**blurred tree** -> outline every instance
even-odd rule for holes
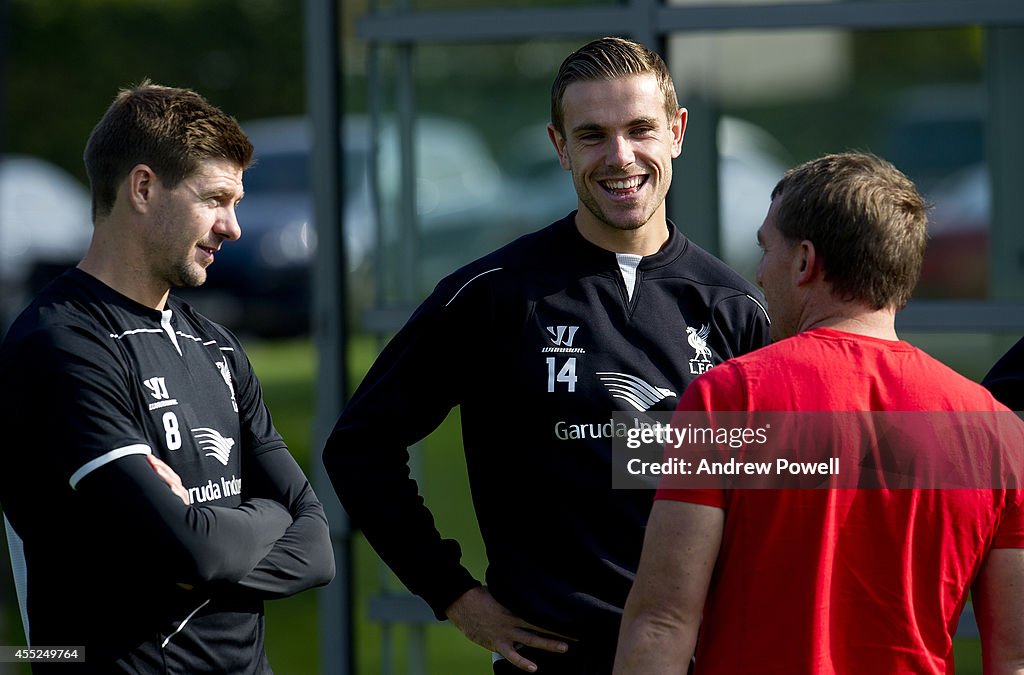
[[[853,34],[853,47],[858,79],[866,86],[905,86],[908,80],[921,84],[978,81],[983,65],[983,31],[977,26],[958,28],[905,31],[862,31]]]
[[[134,84],[147,77],[160,84],[193,88],[239,119],[304,111],[303,20],[300,2],[280,0],[9,0],[7,151],[28,153],[46,157],[85,180],[81,156],[89,132],[120,88]]]

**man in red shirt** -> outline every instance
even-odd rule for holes
[[[684,673],[695,651],[695,673],[953,673],[952,637],[971,589],[987,672],[1024,673],[1024,491],[1019,491],[1022,430],[1017,419],[983,389],[896,337],[894,314],[905,305],[917,281],[926,242],[926,207],[912,182],[890,164],[867,154],[830,155],[789,170],[773,191],[771,207],[757,237],[764,254],[757,274],[772,313],[774,344],[718,366],[692,383],[681,399],[678,411],[770,411],[780,422],[827,411],[836,421],[855,411],[880,411],[870,416],[915,413],[896,445],[904,457],[932,459],[936,436],[926,422],[934,415],[971,415],[983,425],[999,420],[999,431],[964,441],[955,429],[943,444],[960,453],[951,466],[985,465],[989,481],[953,485],[948,473],[937,483],[924,472],[895,489],[883,483],[866,489],[834,475],[821,489],[744,489],[663,479],[647,528],[641,564],[622,619],[615,674]],[[829,450],[839,455],[863,450],[862,440],[836,435]]]

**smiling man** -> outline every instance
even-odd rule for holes
[[[270,673],[264,642],[263,602],[331,581],[333,557],[324,510],[272,422],[255,375],[238,339],[170,294],[171,288],[202,285],[219,249],[242,234],[235,213],[253,148],[235,121],[194,92],[146,83],[120,93],[91,134],[84,156],[93,196],[94,237],[82,262],[49,285],[12,325],[0,350],[0,422],[8,435],[0,456],[0,491],[26,636],[32,645],[77,648],[78,663],[35,663],[34,671],[105,673]]]
[[[635,572],[653,490],[612,490],[613,414],[671,411],[695,374],[766,343],[769,324],[754,287],[686,238],[666,217],[665,197],[671,184],[672,161],[681,152],[686,112],[679,107],[670,75],[661,57],[635,42],[607,37],[586,45],[566,58],[552,87],[550,137],[563,167],[571,172],[578,196],[577,211],[467,266],[443,280],[379,357],[342,414],[324,451],[324,461],[345,508],[381,556],[412,591],[422,596],[440,619],[448,618],[473,641],[492,651],[495,674],[538,669],[551,675],[609,673],[622,608]],[[459,544],[441,537],[409,474],[407,449],[435,429],[455,405],[461,408],[462,433],[474,502],[489,561],[485,588],[461,565]]]
[[[668,239],[665,201],[672,178],[672,162],[681,152],[687,112],[676,105],[674,90],[666,74],[655,72],[624,75],[613,79],[577,80],[560,89],[560,103],[553,108],[548,130],[563,169],[571,171],[580,206],[575,218],[576,227],[584,238],[607,250],[644,255],[656,253]]]

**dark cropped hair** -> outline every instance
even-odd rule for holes
[[[671,120],[679,108],[676,91],[668,68],[660,56],[639,43],[616,37],[606,37],[591,42],[573,52],[563,61],[553,83],[551,95],[551,122],[561,135],[565,135],[562,105],[565,91],[570,84],[581,81],[610,80],[635,75],[654,74],[664,97],[666,117]]]
[[[822,259],[825,278],[840,299],[863,301],[875,309],[903,309],[919,279],[927,240],[927,205],[911,180],[887,161],[870,154],[844,153],[826,156],[789,169],[773,190],[772,199],[779,200],[776,222],[779,230],[789,241],[811,240]]]
[[[92,132],[86,145],[84,160],[91,186],[93,218],[109,214],[114,204],[118,186],[133,167],[141,163],[150,166],[164,186],[172,188],[198,169],[200,162],[212,159],[224,159],[244,169],[252,163],[253,146],[235,120],[192,90],[155,85],[147,79],[135,87],[121,90]]]

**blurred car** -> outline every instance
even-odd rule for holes
[[[254,146],[256,163],[244,175],[245,196],[237,210],[243,237],[222,247],[202,289],[177,291],[200,309],[236,331],[267,337],[299,335],[309,332],[312,263],[316,247],[316,230],[313,222],[309,159],[311,129],[308,120],[300,116],[255,120],[242,125]],[[420,293],[444,274],[478,254],[491,242],[490,227],[501,184],[501,174],[477,131],[461,122],[438,117],[421,117],[416,122],[416,205],[418,222],[416,287]],[[379,171],[380,205],[372,202],[369,175],[369,122],[364,116],[349,116],[344,122],[342,144],[345,245],[356,297],[365,298],[373,277],[369,272],[378,243],[376,208],[386,213],[385,222],[395,222],[399,191],[398,140],[393,123],[382,125]],[[389,254],[393,254],[403,235],[399,232],[384,231],[380,243]]]
[[[991,208],[989,180],[985,164],[984,137],[987,97],[981,84],[965,83],[914,86],[894,98],[882,133],[880,154],[901,169],[913,180],[933,207],[929,215],[929,238],[920,280],[914,295],[919,298],[965,299],[986,297],[988,292],[988,232]]]
[[[760,256],[756,234],[766,215],[771,202],[771,192],[792,161],[783,145],[764,129],[748,121],[725,115],[719,121],[717,136],[719,156],[719,228],[722,259],[750,281],[755,282]]]
[[[880,155],[893,163],[911,178],[922,192],[930,192],[956,173],[984,161],[984,134],[987,96],[979,84],[939,84],[912,87],[895,97],[887,114],[880,144]]]
[[[40,158],[23,155],[2,155],[0,159],[0,328],[4,329],[31,298],[47,281],[74,264],[84,255],[91,237],[91,202],[88,190],[77,180],[61,168]]]
[[[989,250],[989,232],[991,212],[991,196],[988,169],[983,162],[959,171],[939,182],[927,197],[933,206],[929,219],[929,239],[922,268],[921,278],[915,292],[915,297],[960,299],[983,298],[988,296]]]

